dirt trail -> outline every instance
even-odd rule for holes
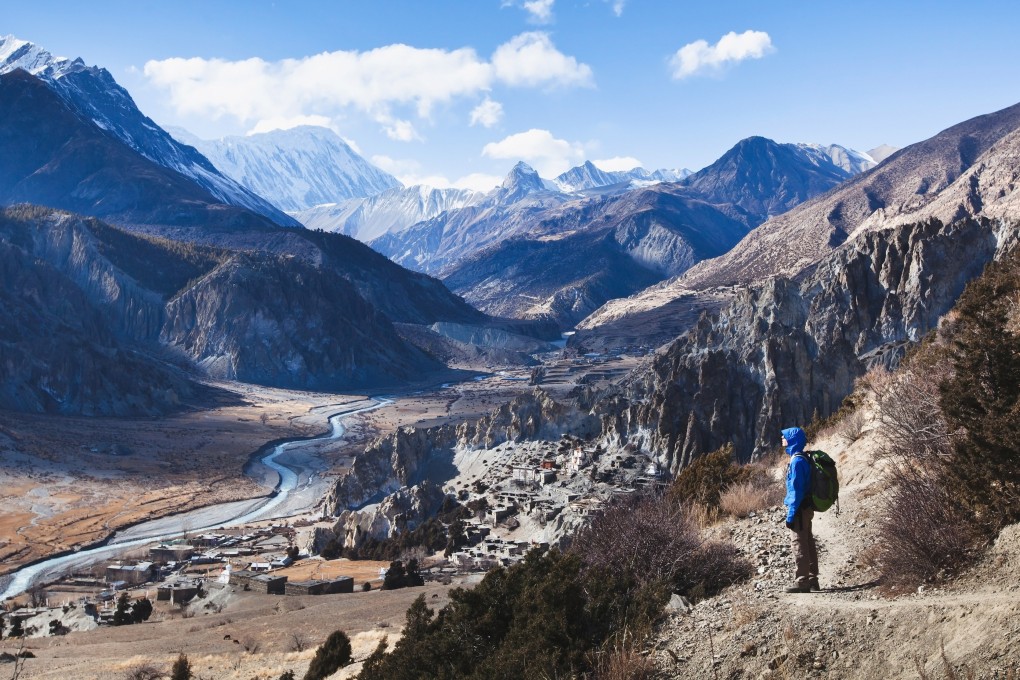
[[[837,458],[842,483],[839,515],[831,511],[816,515],[814,528],[820,551],[819,562],[822,593],[788,594],[782,591],[792,582],[794,566],[782,508],[774,508],[753,518],[727,521],[711,532],[734,541],[756,566],[757,573],[750,583],[741,584],[695,605],[690,611],[673,615],[660,631],[655,652],[660,665],[673,677],[754,678],[818,677],[835,678],[892,678],[947,677],[1007,678],[1020,676],[1020,525],[1007,528],[977,565],[952,585],[888,599],[878,592],[876,575],[867,562],[867,549],[877,541],[876,528],[884,481],[882,465],[872,462],[879,440],[874,429],[850,444],[833,435],[808,444],[810,448],[822,448]]]

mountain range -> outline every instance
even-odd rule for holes
[[[671,276],[677,276],[700,261],[723,254],[761,222],[839,184],[861,168],[873,165],[865,156],[837,146],[825,147],[777,143],[757,136],[740,142],[712,165],[677,182],[613,185],[570,194],[551,190],[532,168],[520,162],[509,174],[502,185],[474,203],[371,241],[373,247],[404,265],[438,274],[454,292],[488,313],[507,316],[550,319],[568,329],[609,300],[628,295]],[[586,163],[575,176],[599,177],[594,166]]]
[[[611,301],[580,324],[577,340],[589,347],[614,345],[640,336],[657,345],[681,334],[694,306],[699,310],[717,307],[726,289],[775,276],[797,276],[844,243],[866,231],[935,218],[947,223],[969,216],[999,218],[1009,215],[1014,201],[1011,181],[1001,168],[1012,166],[1008,156],[1020,118],[1020,105],[960,123],[931,138],[897,151],[876,167],[789,212],[768,220],[723,256],[700,263],[682,275],[628,298]]]
[[[1015,180],[1020,174],[1020,104],[961,123],[891,155],[878,166],[759,226],[724,256],[700,263],[682,276],[628,299],[614,301],[585,321],[576,341],[578,351],[614,345],[629,337],[669,340],[648,366],[632,374],[624,384],[598,398],[605,436],[655,450],[668,467],[678,471],[698,455],[731,442],[743,461],[777,445],[779,428],[832,414],[853,387],[855,379],[874,366],[895,366],[909,344],[921,341],[950,310],[968,281],[979,275],[987,263],[1015,247],[1020,237],[1020,198]]]
[[[221,202],[192,178],[151,160],[69,104],[43,80],[20,68],[0,75],[0,142],[6,152],[0,160],[0,202],[12,206],[4,215],[2,231],[5,327],[2,352],[6,365],[2,407],[70,413],[127,415],[171,411],[192,397],[209,393],[192,379],[199,375],[296,388],[336,390],[366,385],[405,384],[425,379],[446,367],[413,344],[440,342],[444,323],[508,334],[554,334],[539,324],[508,324],[475,310],[433,278],[404,269],[348,236],[280,226],[261,214]],[[473,351],[484,362],[487,348]]]
[[[297,226],[296,222],[262,198],[225,176],[204,157],[192,148],[179,143],[149,118],[140,112],[127,91],[117,83],[107,70],[96,66],[88,66],[80,59],[56,57],[37,45],[11,36],[0,37],[0,75],[21,69],[35,76],[60,97],[74,114],[113,136],[150,161],[181,174],[212,195],[215,201],[252,210],[283,226]]]

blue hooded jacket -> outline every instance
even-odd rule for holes
[[[810,464],[804,457],[795,455],[805,450],[806,442],[806,436],[803,430],[798,427],[783,429],[782,434],[788,443],[785,449],[791,459],[786,478],[786,487],[787,491],[784,503],[787,508],[786,522],[791,523],[805,499],[809,499],[811,474]]]

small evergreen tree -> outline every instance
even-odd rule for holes
[[[140,623],[149,619],[153,610],[153,606],[151,602],[147,597],[137,601],[131,606],[131,621],[134,623]]]
[[[404,587],[404,579],[406,574],[403,563],[399,560],[394,560],[390,565],[386,572],[381,590],[387,590],[398,589]]]
[[[352,657],[352,650],[349,638],[343,631],[338,630],[333,632],[317,650],[305,675],[303,680],[321,680],[331,675],[341,668],[351,663]]]
[[[122,592],[118,600],[116,610],[113,617],[113,625],[118,626],[127,625],[133,622],[130,611],[130,605],[127,592]]]
[[[358,680],[390,680],[385,674],[385,670],[383,664],[388,646],[388,642],[385,638],[379,642],[376,648],[363,663],[362,670],[358,676]]]
[[[24,635],[24,631],[22,621],[20,618],[12,618],[11,631],[10,629],[9,637],[14,638],[19,638]]]
[[[192,671],[190,662],[185,654],[181,652],[173,664],[170,676],[171,680],[190,680],[192,677]]]
[[[278,680],[295,680],[295,673],[291,670],[287,670],[282,673]]]

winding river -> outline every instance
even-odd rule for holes
[[[313,494],[307,494],[302,500],[297,492],[312,486],[313,478],[309,477],[301,485],[298,471],[277,462],[277,458],[290,450],[341,438],[345,432],[342,418],[369,411],[393,403],[391,399],[376,396],[365,406],[345,410],[329,416],[330,431],[321,437],[289,440],[277,445],[260,462],[278,473],[280,480],[274,492],[267,497],[218,504],[138,524],[115,534],[100,546],[62,555],[33,564],[0,578],[0,584],[5,584],[0,600],[13,597],[28,590],[33,583],[51,579],[70,571],[83,568],[127,550],[154,542],[173,539],[191,533],[234,526],[296,514],[310,509],[319,499]]]

